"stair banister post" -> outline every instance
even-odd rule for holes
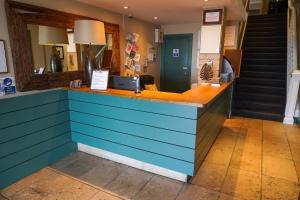
[[[285,116],[283,122],[285,124],[293,124],[294,122],[294,116],[296,104],[298,96],[299,85],[300,81],[300,70],[294,70],[292,73],[291,81],[290,81],[287,98],[287,102],[285,110]]]

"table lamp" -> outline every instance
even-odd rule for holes
[[[74,43],[83,44],[88,44],[88,45],[85,62],[85,67],[86,81],[88,86],[90,86],[91,82],[92,74],[93,70],[96,69],[95,56],[92,48],[91,45],[105,45],[106,43],[104,24],[105,23],[95,20],[77,20],[75,21],[74,32]]]
[[[69,44],[66,29],[59,28],[46,26],[39,26],[39,44],[42,45],[48,45],[52,46],[52,48],[50,60],[50,66],[51,72],[62,72],[62,65],[59,53],[56,48],[56,45],[60,45]],[[63,53],[65,52],[60,52]]]

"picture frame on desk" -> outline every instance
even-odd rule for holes
[[[7,60],[6,47],[5,41],[0,39],[0,73],[8,73],[8,66],[7,62],[8,64]]]
[[[214,25],[221,24],[222,22],[222,18],[223,10],[221,9],[214,9],[210,10],[204,10],[203,13],[203,25]]]

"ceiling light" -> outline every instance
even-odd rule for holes
[[[124,6],[124,9],[128,9],[128,6]]]
[[[157,20],[159,18],[156,16],[155,15],[154,20]]]
[[[204,2],[208,2],[208,0],[204,0]]]

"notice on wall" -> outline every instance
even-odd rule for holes
[[[178,58],[179,56],[179,49],[173,49],[173,58]]]
[[[109,71],[107,70],[94,70],[92,76],[91,89],[100,90],[107,90],[108,80]]]
[[[231,26],[226,26],[225,31],[225,38],[224,45],[227,46],[234,46],[235,44],[237,32],[237,27],[234,25],[229,25]]]

